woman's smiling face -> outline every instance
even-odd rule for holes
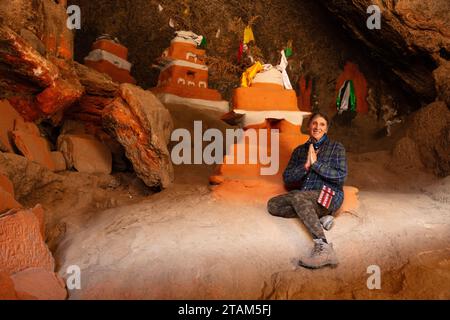
[[[318,141],[327,133],[328,129],[328,125],[326,119],[320,116],[316,116],[311,122],[309,126],[309,133],[311,137]]]

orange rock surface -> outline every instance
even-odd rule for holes
[[[12,136],[11,138],[11,133],[14,129],[15,124],[16,120],[22,118],[18,112],[13,108],[7,100],[0,100],[0,115],[1,113],[0,122],[0,151],[7,152],[14,152],[13,145]]]
[[[14,187],[11,181],[4,175],[0,173],[0,188],[1,188],[6,192],[10,194],[15,198]]]
[[[14,189],[12,182],[5,176],[0,173],[0,214],[1,214],[12,209],[18,209],[22,208],[22,205],[15,200],[15,196]]]
[[[54,273],[42,268],[30,268],[14,274],[11,278],[19,300],[65,300],[67,296],[67,292],[65,288],[65,282]]]
[[[129,84],[122,84],[120,87],[120,96],[104,109],[103,120],[104,127],[110,132],[114,134],[117,140],[124,147],[126,156],[130,160],[137,175],[148,186],[166,188],[173,180],[173,169],[167,146],[173,126],[172,120],[169,112],[151,92]]]
[[[33,209],[9,212],[0,216],[0,269],[10,274],[22,271],[31,267],[42,268],[53,273],[55,265],[54,260],[42,236],[42,230],[39,219],[34,212],[39,212],[43,209],[38,207]]]
[[[8,273],[1,271],[0,272],[0,300],[16,300],[19,298],[18,297],[15,290],[14,283]]]
[[[46,115],[51,115],[70,106],[79,99],[82,95],[84,91],[83,87],[80,85],[78,81],[75,82],[59,78],[55,82],[36,97],[37,104],[40,110]]]
[[[41,137],[22,131],[13,131],[12,134],[14,142],[16,146],[19,150],[28,160],[36,162],[52,171],[56,169],[50,150],[48,141]]]
[[[58,139],[58,149],[64,156],[68,169],[73,168],[80,172],[89,173],[97,173],[110,174],[112,170],[112,156],[110,150],[93,136],[85,134],[69,134],[65,135],[61,135]]]

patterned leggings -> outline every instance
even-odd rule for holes
[[[331,212],[317,203],[320,191],[304,191],[294,190],[287,193],[270,199],[268,203],[268,210],[271,215],[287,218],[299,217],[311,234],[314,239],[326,239],[322,226],[319,219],[324,216],[332,214]]]

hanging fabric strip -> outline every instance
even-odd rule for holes
[[[249,26],[247,26],[244,31],[244,44],[248,44],[251,41],[255,41],[254,35],[251,27]]]
[[[285,89],[292,90],[293,88],[286,70],[288,63],[284,50],[281,51],[282,56],[280,64],[277,67],[278,70],[282,72],[282,76],[283,82]]]
[[[262,70],[263,70],[263,66],[259,61],[257,62],[246,70],[242,75],[241,80],[241,87],[248,87],[250,86],[252,81],[256,75],[256,74]]]

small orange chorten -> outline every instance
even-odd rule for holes
[[[85,65],[94,69],[100,72],[108,74],[112,79],[114,81],[120,83],[130,83],[135,84],[136,82],[134,78],[130,75],[132,64],[127,61],[128,55],[128,50],[125,46],[121,45],[117,39],[107,35],[102,35],[96,40],[92,46],[92,50],[87,57],[84,57]]]
[[[176,36],[171,42],[170,47],[164,51],[162,55],[154,66],[161,70],[157,87],[150,90],[164,103],[175,103],[219,111],[225,113],[229,111],[229,103],[223,100],[220,93],[216,90],[208,88],[208,68],[205,63],[205,50],[196,48],[200,45],[203,37],[189,31],[177,31]]]
[[[249,197],[253,199],[260,196],[265,199],[270,196],[278,194],[285,191],[282,176],[284,170],[294,149],[307,141],[308,136],[301,133],[303,118],[311,113],[300,111],[297,106],[297,99],[295,91],[293,90],[286,72],[287,61],[283,65],[283,60],[279,66],[263,65],[258,62],[244,73],[240,88],[235,89],[233,99],[233,112],[243,115],[243,128],[246,133],[242,139],[229,148],[223,164],[219,166],[214,175],[210,177],[210,183],[220,185],[215,188],[218,194],[234,197],[237,193],[241,197]],[[261,155],[268,155],[272,161],[278,160],[278,170],[273,174],[263,175],[261,169],[272,165],[262,164]],[[237,155],[239,149],[246,150],[245,164],[230,161],[229,155]],[[267,133],[255,139],[249,138],[247,134],[254,130],[248,129],[265,130]],[[279,133],[277,148],[273,148],[271,136],[273,133],[272,129],[277,129]],[[249,161],[251,151],[258,154],[258,160],[256,164]],[[259,141],[263,137],[267,135],[267,141]],[[244,192],[237,191],[242,187]]]

